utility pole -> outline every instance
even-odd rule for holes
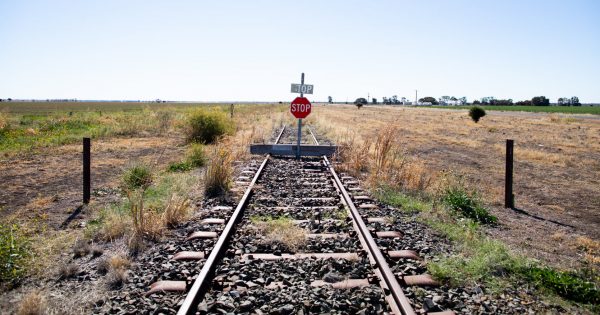
[[[418,99],[417,92],[419,91],[415,90],[415,105],[418,105]]]

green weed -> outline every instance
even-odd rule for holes
[[[21,232],[20,226],[16,224],[0,224],[0,282],[6,283],[10,283],[18,280],[25,275],[29,258],[30,240],[25,236]]]
[[[193,169],[192,165],[189,162],[185,161],[183,162],[173,162],[168,165],[167,170],[170,172],[185,172],[189,171]]]
[[[152,184],[154,175],[149,167],[143,164],[138,164],[130,167],[126,169],[122,177],[122,188],[127,191],[130,191],[138,189],[146,189]]]
[[[450,187],[446,189],[445,193],[442,197],[442,202],[455,211],[466,217],[485,224],[492,224],[497,222],[497,218],[489,213],[480,203],[475,193],[471,192],[467,192],[463,187]]]

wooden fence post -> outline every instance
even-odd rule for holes
[[[90,151],[91,145],[91,138],[83,138],[83,203],[88,204],[90,200],[91,194],[91,149]]]
[[[514,200],[513,189],[513,156],[514,140],[508,139],[506,141],[506,160],[505,183],[505,208],[511,208],[511,209],[515,207]]]

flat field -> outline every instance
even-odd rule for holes
[[[507,242],[517,251],[562,267],[579,268],[585,261],[585,254],[580,243],[584,239],[600,240],[600,121],[593,116],[588,119],[584,118],[543,113],[501,112],[490,111],[479,123],[475,123],[468,117],[467,110],[447,110],[428,108],[381,106],[365,106],[360,110],[350,105],[320,105],[315,107],[309,119],[322,126],[334,140],[342,141],[353,137],[372,142],[386,126],[395,126],[399,131],[398,141],[405,155],[418,158],[433,172],[450,171],[465,178],[466,183],[478,191],[486,204],[499,219],[499,227],[487,229],[487,233]],[[505,145],[506,139],[515,139],[514,191],[517,207],[521,212],[503,208],[504,183]]]
[[[492,106],[478,105],[486,110],[495,111],[513,111],[532,112],[555,113],[578,114],[589,114],[600,115],[600,106]],[[469,105],[467,106],[431,106],[431,108],[458,109],[468,109],[474,105]]]

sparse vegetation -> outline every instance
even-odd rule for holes
[[[0,223],[0,283],[9,283],[17,281],[27,273],[30,243],[29,237],[24,236],[19,225],[15,224],[6,224]]]
[[[303,247],[306,241],[306,236],[307,232],[303,229],[295,225],[291,219],[287,217],[281,217],[279,218],[252,218],[252,222],[255,226],[259,234],[263,236],[263,240],[268,244],[272,244],[276,243],[284,245],[290,252],[294,252]]]
[[[224,112],[215,110],[198,109],[189,116],[188,123],[187,136],[189,141],[204,144],[213,144],[219,137],[233,133],[233,125],[231,121]]]
[[[484,109],[480,107],[476,106],[474,106],[469,109],[469,115],[474,122],[477,123],[478,123],[479,120],[486,115],[486,113]]]
[[[197,143],[191,143],[187,151],[185,161],[171,163],[168,167],[168,171],[173,172],[185,172],[193,169],[194,168],[201,167],[206,165],[207,159],[204,145]]]

